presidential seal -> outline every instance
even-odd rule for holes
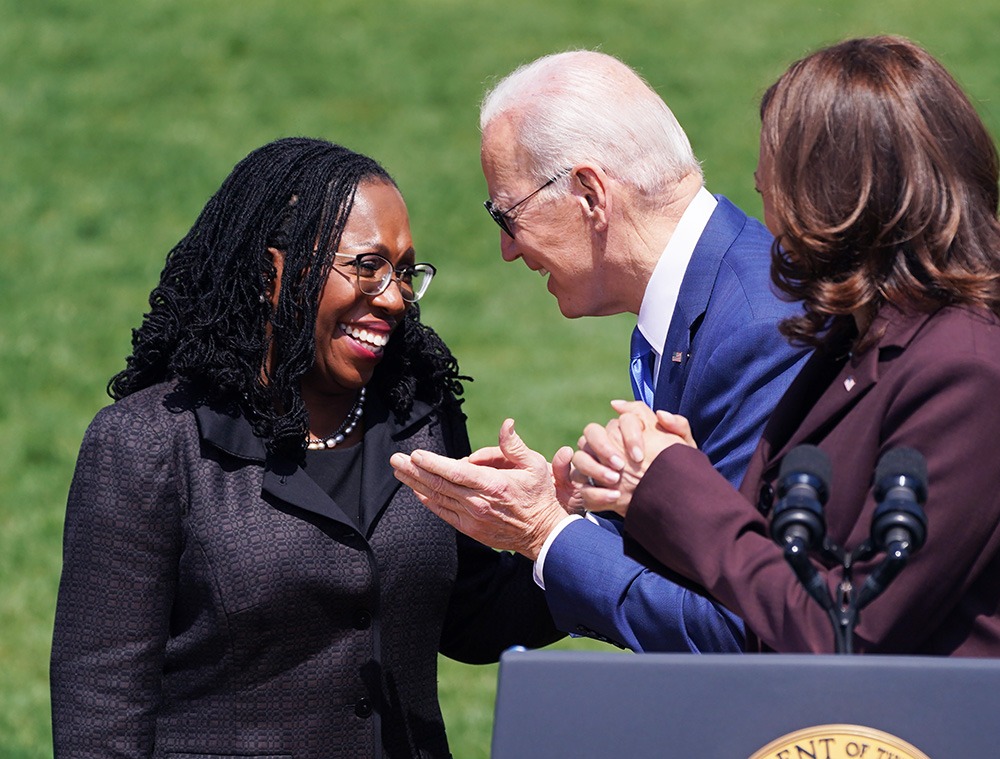
[[[865,726],[842,724],[833,724],[806,728],[788,734],[772,742],[755,753],[747,759],[931,759],[926,754],[896,736]]]

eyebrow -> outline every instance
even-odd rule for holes
[[[376,253],[389,260],[391,251],[383,244],[372,241],[368,241],[342,247],[342,250],[361,251],[357,255],[363,255],[367,252]],[[411,246],[400,256],[400,261],[409,263],[415,261],[415,249]]]

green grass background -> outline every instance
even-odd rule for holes
[[[478,163],[477,103],[487,82],[538,55],[574,48],[601,48],[635,66],[666,99],[688,131],[712,191],[726,193],[754,216],[761,210],[750,179],[756,160],[758,97],[788,63],[817,47],[850,36],[890,32],[915,38],[941,59],[970,92],[994,135],[1000,133],[1000,4],[993,0],[821,0],[509,0],[501,3],[464,0],[240,0],[0,0],[0,576],[0,759],[51,757],[47,672],[65,497],[83,430],[107,398],[103,388],[129,351],[130,329],[138,324],[166,254],[238,159],[266,141],[291,134],[325,137],[376,157],[394,174],[408,202],[417,250],[441,272],[424,306],[425,318],[445,337],[474,382],[467,392],[473,446],[492,444],[503,417],[513,415],[526,442],[547,454],[576,438],[585,422],[608,418],[607,400],[629,394],[625,367],[629,317],[565,321],[541,282],[521,265],[504,265],[498,254],[498,231],[480,206],[486,194]],[[441,662],[441,693],[454,754],[463,758],[488,756],[496,669]],[[600,694],[581,694],[580,707],[600,710]]]

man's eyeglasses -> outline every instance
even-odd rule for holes
[[[484,206],[490,215],[497,224],[509,237],[514,238],[514,234],[510,225],[509,213],[529,200],[544,189],[568,174],[573,168],[566,168],[556,175],[549,179],[541,186],[528,195],[512,205],[505,210],[501,211],[493,204],[492,200],[488,200],[484,202]]]
[[[385,291],[394,277],[404,302],[412,303],[418,301],[425,293],[436,272],[434,265],[423,263],[412,264],[395,270],[391,262],[379,254],[369,253],[355,255],[335,253],[334,257],[350,259],[354,267],[358,286],[364,295],[375,296]]]

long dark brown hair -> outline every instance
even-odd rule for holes
[[[1000,314],[1000,224],[998,220],[998,155],[992,139],[960,86],[930,54],[911,42],[894,36],[851,40],[823,49],[793,64],[765,94],[761,107],[762,128],[761,151],[769,158],[772,176],[765,178],[779,234],[772,255],[772,277],[780,289],[805,305],[804,314],[784,321],[781,331],[796,343],[819,346],[853,336],[856,351],[870,346],[879,335],[853,333],[855,311],[873,315],[887,302],[908,310],[931,312],[949,304],[972,304]]]

